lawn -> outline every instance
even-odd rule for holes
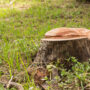
[[[26,71],[26,68],[30,65],[31,65],[33,57],[35,56],[37,52],[40,45],[40,41],[42,37],[43,38],[45,33],[51,29],[59,27],[81,27],[85,28],[90,29],[90,4],[77,2],[74,0],[11,0],[14,2],[10,2],[10,0],[0,0],[0,80],[9,80],[12,76],[16,76],[18,74],[22,71]],[[29,87],[34,87],[34,88],[34,90],[38,90],[39,89],[35,89],[36,88],[33,81],[31,82],[32,81],[28,78],[25,78],[25,80],[23,80],[23,84],[21,81],[17,81],[19,82],[24,86],[25,90],[28,90]],[[2,85],[0,90],[3,90],[2,87],[3,89]],[[27,71],[26,74],[27,76]],[[14,90],[13,88],[12,90]]]

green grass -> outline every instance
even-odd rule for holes
[[[53,28],[62,27],[82,27],[90,29],[90,5],[88,4],[83,3],[79,3],[74,0],[15,0],[15,1],[12,5],[6,6],[11,2],[8,0],[1,0],[0,5],[1,9],[0,7],[0,64],[1,64],[0,68],[5,68],[5,71],[4,70],[0,70],[5,74],[5,72],[8,73],[7,77],[9,77],[9,78],[13,75],[15,75],[21,71],[23,70],[24,72],[25,68],[24,67],[28,67],[32,62],[32,56],[34,56],[38,50],[41,38],[43,38],[45,33],[46,32],[51,29]],[[27,84],[25,84],[25,90],[27,89],[28,90],[29,85]],[[25,64],[23,68],[23,64],[24,62]],[[34,84],[32,86],[36,87],[34,85]],[[29,83],[29,81],[26,82]],[[1,74],[0,76],[2,76]]]

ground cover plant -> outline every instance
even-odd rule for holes
[[[61,64],[60,60],[56,60],[58,61],[56,62],[57,61],[53,62],[55,64],[51,64],[47,66],[48,70],[51,71],[52,71],[53,67],[54,68],[58,69],[60,76],[61,77],[58,76],[53,77],[55,78],[56,82],[58,82],[58,86],[59,86],[61,90],[65,89],[66,90],[72,90],[72,89],[76,90],[80,89],[78,90],[89,90],[90,88],[90,84],[89,86],[90,82],[90,65],[89,67],[90,64],[87,62],[83,63],[83,64],[77,61],[78,60],[74,57],[71,57],[66,60],[67,61],[73,66],[69,69],[70,68],[65,68],[65,65],[63,64]],[[52,90],[54,90],[51,88],[55,88],[51,86],[52,82],[51,80],[45,77],[47,81],[48,84],[49,82],[49,84],[48,88]]]
[[[21,83],[25,89],[26,90],[28,90],[30,87],[30,90],[36,90],[40,89],[36,87],[33,80],[30,80],[32,79],[28,77],[26,69],[28,66],[32,64],[33,59],[35,56],[38,50],[40,43],[41,38],[43,38],[44,34],[49,30],[53,28],[62,27],[83,27],[89,29],[90,29],[90,5],[87,3],[82,3],[76,2],[76,0],[13,0],[13,2],[12,2],[9,0],[0,0],[0,82],[1,80],[5,81],[9,81],[12,76],[17,76],[20,72],[25,71],[26,71],[26,77],[22,77],[18,79],[18,83]],[[88,63],[86,64],[86,68],[84,71],[84,64],[81,64],[80,64],[82,69],[81,70],[83,71],[76,70],[76,67],[73,67],[76,72],[69,72],[64,70],[64,68],[60,71],[62,71],[62,76],[65,76],[66,74],[66,78],[70,78],[68,74],[76,74],[71,76],[71,77],[75,77],[77,82],[78,82],[77,79],[78,77],[81,81],[79,84],[80,88],[81,88],[84,90],[84,85],[85,87],[87,82],[90,83],[90,78],[88,78],[90,75],[89,76],[90,68],[90,63]],[[59,85],[63,87],[63,85],[66,84],[63,80],[63,82]],[[3,90],[3,86],[1,84],[0,86],[1,90]],[[86,80],[89,80],[84,84],[83,82],[81,82]],[[79,72],[81,76],[77,76],[76,71],[78,74]],[[70,79],[67,79],[67,81],[70,81]],[[78,65],[76,66],[79,68],[80,68]],[[86,85],[88,85],[90,86],[89,84]],[[15,89],[10,89],[13,90]]]

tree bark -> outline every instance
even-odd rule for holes
[[[82,62],[84,61],[88,61],[90,57],[90,40],[84,38],[84,39],[69,40],[67,41],[41,41],[41,47],[40,47],[36,57],[34,61],[36,63],[38,64],[36,65],[46,65],[53,61],[58,60],[56,59],[61,59],[62,61],[62,62],[69,58],[70,57],[77,57],[75,58],[79,60],[78,61]]]

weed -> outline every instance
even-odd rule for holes
[[[49,67],[52,66],[58,69],[59,75],[54,78],[58,83],[58,86],[63,89],[73,89],[77,90],[77,88],[82,89],[80,90],[84,90],[88,87],[86,87],[89,82],[90,84],[90,76],[89,78],[90,72],[90,66],[89,62],[87,62],[81,63],[77,61],[74,57],[72,57],[68,59],[70,63],[70,60],[74,63],[71,69],[67,70],[64,66],[65,66],[64,64],[62,68],[62,65],[60,66],[61,65],[57,66],[57,64],[52,65],[48,65]],[[46,79],[49,84],[52,84],[50,79]],[[51,69],[50,70],[51,72]]]

